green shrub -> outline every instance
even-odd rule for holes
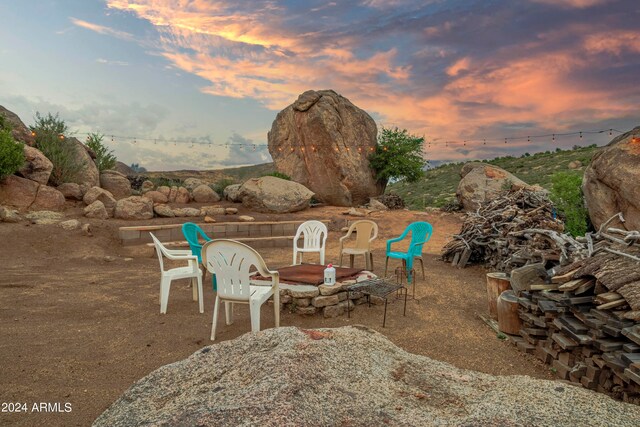
[[[85,167],[80,156],[79,158],[75,143],[67,139],[64,135],[67,131],[67,127],[63,120],[59,119],[58,114],[54,116],[49,112],[46,117],[42,117],[38,111],[35,118],[35,125],[30,127],[35,134],[35,146],[53,163],[53,169],[50,178],[50,182],[54,185],[59,185],[66,182],[72,182]]]
[[[582,179],[580,175],[574,173],[560,172],[551,176],[552,186],[550,195],[558,210],[565,222],[565,231],[573,236],[584,236],[588,228],[588,214],[584,204],[583,196],[581,187]]]
[[[262,176],[271,176],[286,180],[292,180],[290,179],[292,178],[287,175],[286,174],[275,171],[264,175]]]
[[[23,144],[15,141],[10,131],[5,129],[0,129],[0,179],[13,174],[23,166],[25,161]]]
[[[211,188],[218,194],[222,196],[223,192],[226,187],[235,183],[234,179],[224,178],[219,180],[215,183],[210,185]]]
[[[96,159],[95,160],[99,171],[101,172],[105,170],[113,169],[115,167],[117,159],[113,153],[113,151],[108,149],[103,143],[104,135],[97,133],[90,133],[88,137],[86,145],[93,150],[96,155]]]
[[[153,182],[156,187],[156,188],[160,186],[166,186],[168,187],[175,186],[179,187],[184,185],[184,181],[180,179],[173,179],[162,177],[149,177],[148,179],[152,182]]]
[[[378,136],[378,140],[376,150],[369,158],[371,166],[376,173],[378,184],[381,190],[384,191],[389,181],[404,179],[408,182],[417,182],[423,175],[423,169],[427,162],[422,155],[422,145],[425,138],[414,135],[408,133],[407,129],[401,130],[396,127],[389,129],[383,127]]]

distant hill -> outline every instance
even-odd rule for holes
[[[223,179],[229,179],[240,184],[250,178],[259,177],[276,171],[273,163],[266,163],[257,165],[213,170],[190,170],[168,171],[144,172],[143,175],[153,178],[162,178],[170,180],[184,180],[191,177],[198,178],[210,183],[215,183]]]
[[[542,152],[531,155],[526,154],[520,157],[500,157],[490,160],[482,161],[503,168],[529,184],[538,184],[547,189],[551,189],[551,176],[555,173],[563,171],[577,174],[582,176],[585,168],[590,162],[593,155],[597,149],[596,145],[568,150],[549,152]],[[387,193],[392,192],[399,194],[410,209],[419,210],[429,207],[440,207],[454,200],[456,189],[460,180],[459,170],[466,162],[445,164],[426,170],[422,179],[415,183],[407,183],[402,181],[391,184],[387,187]],[[576,160],[582,162],[582,167],[573,171],[568,168],[569,163]]]

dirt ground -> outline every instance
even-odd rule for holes
[[[159,270],[157,258],[147,251],[137,251],[121,247],[117,235],[117,227],[124,225],[177,222],[173,219],[146,221],[88,220],[79,216],[81,206],[68,208],[66,215],[91,223],[93,237],[84,236],[79,230],[65,231],[56,225],[14,224],[0,223],[0,266],[0,402],[27,403],[27,413],[10,414],[0,411],[0,425],[88,425],[133,383],[160,366],[183,359],[202,347],[212,344],[209,339],[214,295],[210,285],[205,286],[205,314],[200,314],[185,280],[172,285],[167,315],[159,314]],[[358,306],[349,318],[324,319],[321,315],[307,316],[283,312],[280,325],[319,328],[363,324],[379,331],[405,350],[447,362],[459,367],[499,375],[523,375],[551,379],[551,373],[537,359],[519,352],[513,346],[500,340],[477,316],[486,313],[485,271],[479,267],[457,270],[437,259],[439,251],[448,238],[459,229],[460,219],[453,214],[395,211],[373,214],[369,217],[379,224],[381,231],[374,250],[375,273],[381,274],[384,267],[385,241],[400,234],[408,223],[418,220],[429,221],[434,227],[434,236],[425,247],[426,280],[419,276],[416,299],[408,301],[406,318],[402,316],[401,301],[390,303],[386,328],[382,328],[383,306]],[[299,218],[332,219],[327,250],[327,261],[337,261],[338,242],[345,219],[342,208],[320,207],[289,215],[260,215],[240,209],[240,214],[252,214],[259,220],[282,220]],[[248,309],[241,305],[236,311],[234,325],[225,326],[222,314],[218,324],[218,341],[232,339],[250,331]],[[291,248],[259,250],[272,270],[291,263]],[[71,412],[34,412],[33,403],[59,403],[62,411],[69,402]],[[262,312],[262,328],[273,327],[273,311],[264,306]]]

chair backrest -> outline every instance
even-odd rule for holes
[[[411,232],[411,240],[409,250],[414,256],[421,256],[424,243],[428,241],[431,237],[432,233],[432,224],[425,222],[414,222],[407,227],[407,230]],[[418,245],[413,246],[416,242],[424,242]],[[406,236],[406,230],[405,233]]]
[[[182,229],[183,234],[185,238],[188,243],[193,254],[197,256],[199,261],[201,262],[201,253],[202,245],[199,240],[201,238],[207,242],[211,240],[197,224],[189,222],[183,224]]]
[[[161,271],[164,272],[163,256],[165,256],[167,250],[165,246],[159,241],[153,233],[148,233],[151,235],[156,251],[159,261]]]
[[[320,249],[324,247],[326,243],[328,232],[326,225],[319,221],[311,220],[303,223],[298,227],[294,240],[294,246],[297,246],[298,239],[303,235],[304,241],[303,249]]]
[[[252,248],[242,243],[227,239],[214,239],[205,244],[202,251],[204,264],[208,271],[216,275],[218,295],[222,298],[248,301],[250,297],[250,274],[254,266],[262,276],[269,275],[268,270],[262,257]]]
[[[378,227],[376,223],[370,220],[361,220],[353,222],[349,229],[349,233],[355,229],[356,233],[356,243],[355,248],[360,249],[370,249],[370,243],[369,241],[373,235],[377,236],[378,232]]]

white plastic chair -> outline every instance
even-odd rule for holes
[[[279,299],[279,272],[268,270],[262,257],[252,248],[242,243],[226,239],[214,239],[203,246],[201,255],[204,264],[208,271],[215,274],[217,279],[217,293],[214,308],[212,324],[211,341],[215,340],[219,305],[220,301],[225,302],[226,325],[231,325],[233,321],[233,304],[238,303],[249,304],[252,332],[258,332],[260,328],[260,308],[273,294],[274,306],[275,328],[279,327],[280,304]],[[251,276],[256,272],[250,271],[253,266],[262,277],[271,277],[271,284],[265,281],[265,285],[254,285],[250,284]]]
[[[159,261],[161,272],[160,295],[160,312],[165,315],[166,313],[171,282],[178,279],[190,278],[193,292],[193,300],[199,302],[199,312],[204,314],[203,302],[202,271],[200,270],[197,256],[192,254],[190,250],[168,250],[151,232],[150,234],[154,243]],[[184,267],[179,267],[167,270],[164,269],[163,257],[173,260],[180,260],[187,261],[188,265]]]
[[[304,253],[313,253],[318,252],[320,255],[320,264],[324,266],[325,258],[325,248],[328,232],[326,225],[320,221],[313,220],[305,222],[298,227],[293,243],[293,265],[298,265],[298,254],[300,254],[300,263],[302,263]],[[302,248],[298,247],[298,241],[302,234],[304,237]]]

